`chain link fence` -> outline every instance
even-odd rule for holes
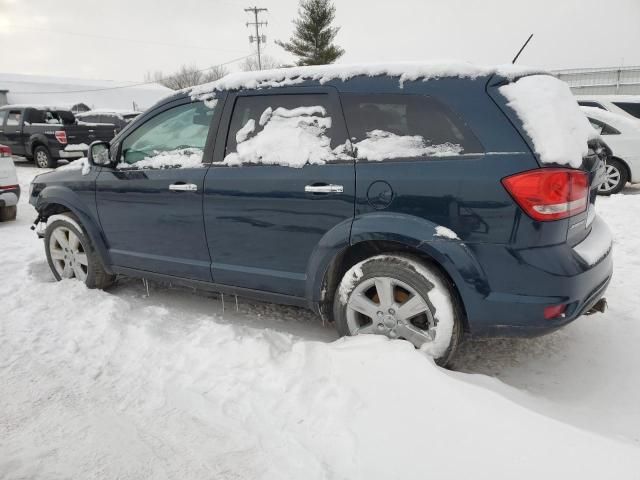
[[[557,70],[553,72],[559,79],[565,81],[570,87],[574,94],[579,95],[605,94],[609,95],[613,94],[640,95],[640,66],[631,66],[629,67],[591,68],[563,70]]]

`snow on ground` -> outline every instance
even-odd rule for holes
[[[74,281],[54,282],[44,259],[42,244],[28,228],[34,214],[23,195],[16,222],[0,224],[0,299],[0,478],[242,479],[537,478],[638,478],[640,469],[640,361],[637,283],[640,260],[636,256],[640,228],[628,219],[640,204],[640,188],[627,188],[623,194],[597,201],[614,234],[616,270],[608,295],[610,309],[606,314],[583,318],[556,334],[533,340],[486,340],[465,343],[452,371],[443,370],[404,342],[368,337],[336,341],[337,334],[305,310],[239,300],[238,311],[232,298],[225,297],[224,310],[219,296],[151,283],[149,297],[140,280],[124,280],[108,292],[90,291]],[[17,166],[21,185],[26,193],[30,179],[39,171],[27,164]]]

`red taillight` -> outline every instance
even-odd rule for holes
[[[3,190],[14,190],[18,188],[18,185],[6,185],[4,186],[0,186],[0,191]]]
[[[544,319],[550,320],[560,318],[564,318],[564,313],[566,309],[565,303],[560,305],[549,306],[544,308]]]
[[[0,157],[10,157],[12,154],[10,147],[4,145],[0,145]]]
[[[566,218],[583,212],[587,209],[589,194],[589,186],[587,173],[583,171],[559,168],[542,168],[506,177],[502,181],[503,185],[522,209],[532,218],[539,221],[548,221]]]
[[[64,131],[56,131],[55,133],[55,137],[59,143],[63,144],[67,144],[67,139],[66,132]]]

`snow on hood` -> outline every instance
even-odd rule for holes
[[[439,61],[402,62],[396,63],[344,64],[282,68],[269,70],[233,73],[213,82],[182,90],[189,93],[193,99],[208,100],[217,91],[286,86],[300,83],[306,80],[314,80],[324,83],[335,79],[346,80],[360,75],[371,76],[386,75],[399,78],[400,85],[407,81],[447,77],[456,77],[475,78],[494,74],[498,74],[508,79],[513,79],[523,75],[534,73],[541,73],[539,69],[511,65],[481,66],[466,62],[446,60]]]
[[[588,152],[588,141],[599,137],[578,105],[567,84],[550,75],[531,75],[499,88],[500,93],[508,100],[508,106],[514,110],[523,124],[524,129],[530,138],[541,163],[567,165],[578,169]]]

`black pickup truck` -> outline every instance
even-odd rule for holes
[[[116,132],[113,125],[106,125],[79,123],[71,111],[52,107],[9,105],[0,108],[0,143],[10,147],[14,155],[22,156],[35,160],[36,165],[41,168],[55,168],[59,159],[73,160],[85,156],[89,144],[98,140],[109,141],[114,137]]]

